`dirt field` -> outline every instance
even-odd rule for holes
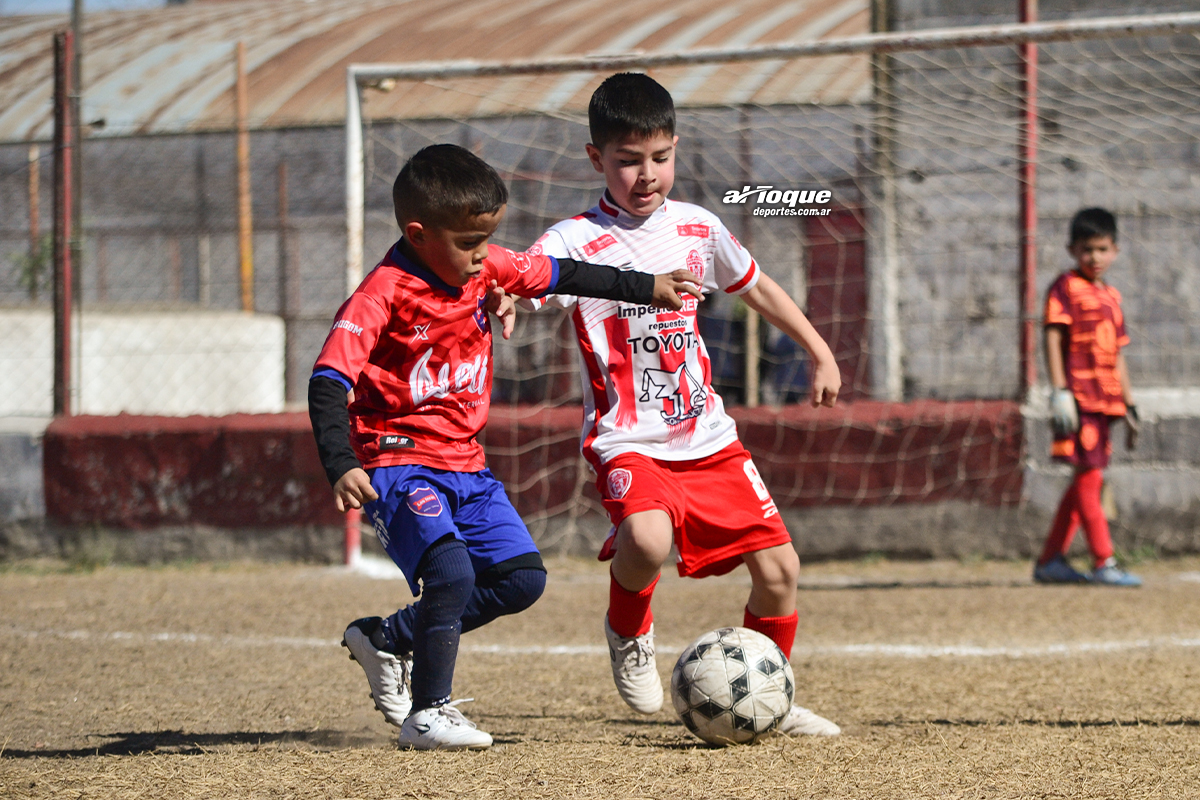
[[[600,620],[607,593],[605,568],[580,561],[554,561],[546,595],[532,610],[464,637],[455,696],[476,698],[463,709],[497,740],[493,750],[476,753],[399,752],[391,729],[371,706],[362,673],[337,644],[346,622],[358,616],[388,612],[409,599],[405,584],[329,568],[251,565],[66,570],[54,565],[25,565],[0,572],[0,798],[523,798],[1110,798],[1200,797],[1200,559],[1139,564],[1147,585],[1141,590],[1032,586],[1027,563],[829,563],[803,569],[799,633],[793,659],[800,702],[841,723],[845,734],[833,740],[773,738],[758,746],[714,751],[691,737],[669,709],[644,719],[623,706],[611,685]],[[748,584],[743,572],[700,582],[666,576],[655,597],[663,676],[682,647],[706,629],[739,622]]]

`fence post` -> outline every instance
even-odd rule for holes
[[[71,412],[72,365],[71,350],[73,281],[72,276],[72,246],[74,130],[72,119],[73,34],[69,30],[54,34],[55,77],[54,106],[54,288],[54,372],[53,411],[55,415],[69,416]]]
[[[1020,295],[1019,302],[1021,326],[1020,337],[1020,400],[1025,401],[1037,380],[1036,340],[1037,292],[1037,225],[1038,221],[1036,192],[1038,137],[1037,102],[1038,55],[1036,43],[1027,41],[1020,44],[1020,68],[1019,91],[1021,114],[1018,148],[1019,174],[1019,249]],[[1019,22],[1032,23],[1037,21],[1037,0],[1019,0]]]

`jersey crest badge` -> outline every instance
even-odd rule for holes
[[[490,329],[490,322],[486,311],[484,307],[486,299],[486,297],[481,297],[478,302],[476,311],[473,316],[474,321],[481,332],[486,334]]]
[[[698,279],[702,281],[704,277],[705,267],[704,261],[697,250],[692,249],[688,254],[686,261],[686,268],[695,275]]]
[[[407,496],[407,505],[412,512],[418,515],[428,517],[437,517],[442,513],[443,507],[437,494],[429,487],[418,487],[410,492]]]
[[[629,470],[622,468],[617,468],[608,473],[608,489],[609,499],[619,499],[623,498],[631,486],[632,480],[632,475]]]
[[[701,415],[707,403],[707,393],[703,384],[695,379],[684,363],[680,365],[674,372],[649,368],[643,371],[642,391],[638,401],[662,400],[661,416],[667,425],[674,426]]]

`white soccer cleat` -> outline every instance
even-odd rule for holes
[[[840,727],[831,721],[822,717],[807,709],[797,705],[793,705],[789,713],[779,724],[777,731],[789,735],[836,736],[841,733]]]
[[[481,731],[458,710],[457,703],[469,701],[465,699],[456,701],[437,707],[419,710],[403,722],[399,735],[399,746],[421,750],[454,749],[485,749],[492,745],[493,739],[488,733]]]
[[[664,696],[662,684],[656,668],[653,623],[647,633],[637,637],[625,638],[613,631],[605,615],[605,631],[609,647],[613,678],[621,698],[633,709],[644,714],[654,714],[662,708]]]
[[[412,698],[407,684],[411,668],[411,658],[400,657],[376,648],[370,639],[370,634],[379,626],[380,618],[374,617],[354,621],[346,628],[341,645],[349,649],[351,659],[357,661],[364,671],[368,680],[375,706],[384,716],[388,723],[398,727],[402,726],[412,707]]]

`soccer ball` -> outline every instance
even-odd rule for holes
[[[794,695],[794,676],[790,664],[778,646],[768,637],[746,628],[726,627],[705,633],[683,651],[674,668],[671,680],[671,694],[675,710],[689,730],[704,741],[715,745],[750,744],[771,732],[790,712]]]

